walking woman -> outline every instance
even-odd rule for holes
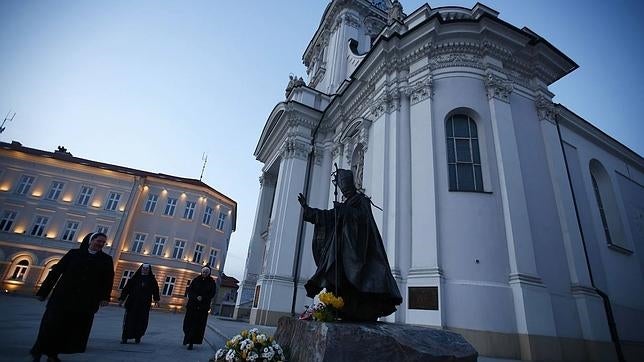
[[[123,289],[119,299],[119,307],[125,302],[125,311],[121,341],[122,344],[126,344],[128,339],[134,339],[136,344],[140,343],[142,337],[147,329],[152,299],[154,300],[157,307],[160,299],[158,284],[152,272],[151,265],[146,263],[141,265],[132,277],[128,281]]]
[[[193,349],[193,344],[202,344],[206,326],[211,299],[214,297],[216,290],[216,284],[214,279],[210,276],[211,272],[210,267],[206,266],[202,268],[201,275],[192,280],[188,293],[188,300],[183,325],[184,337],[183,344],[188,346],[189,351]]]
[[[43,354],[48,356],[48,361],[60,361],[58,353],[80,353],[85,352],[94,316],[100,306],[105,306],[109,303],[114,275],[112,257],[101,251],[106,242],[106,235],[102,233],[90,233],[85,236],[79,249],[73,249],[67,252],[57,264],[52,268],[36,295],[39,300],[44,301],[51,292],[41,323],[37,339],[31,350],[31,354],[34,361],[39,361]]]

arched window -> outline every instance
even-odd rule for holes
[[[22,260],[16,264],[13,272],[11,276],[11,279],[21,281],[23,281],[29,266],[29,264],[28,260]]]
[[[467,115],[459,114],[448,117],[446,124],[447,151],[449,178],[449,191],[476,191],[480,192],[484,191],[483,186],[480,155],[479,150],[479,141],[477,127],[475,121]]]
[[[625,240],[624,233],[619,215],[616,198],[614,194],[609,174],[607,172],[601,163],[594,159],[590,161],[589,168],[594,195],[600,218],[603,231],[603,235],[607,244],[622,247]]]

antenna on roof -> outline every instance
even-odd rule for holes
[[[0,126],[0,135],[5,129],[4,125],[8,120],[9,122],[13,120],[16,114],[15,111],[11,117],[9,117],[11,111],[9,111],[2,122],[2,123]]]
[[[203,166],[202,167],[201,174],[199,180],[200,181],[202,180],[203,174],[206,166],[207,160],[207,154],[204,152],[202,155]]]

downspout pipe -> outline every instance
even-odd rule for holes
[[[587,246],[579,214],[579,210],[574,190],[569,168],[567,157],[564,149],[564,145],[559,122],[557,113],[554,116],[560,143],[561,149],[564,159],[568,181],[572,196],[578,228],[580,233],[586,263],[588,270],[591,285],[602,299],[613,344],[619,361],[621,362],[625,361],[621,345],[618,334],[616,322],[613,314],[610,300],[608,295],[595,286],[591,265],[588,254]]]
[[[293,287],[291,311],[292,316],[296,315],[295,309],[297,297],[297,290],[299,282],[300,272],[301,272],[300,267],[302,256],[302,252],[304,241],[304,230],[303,211],[301,209],[298,227],[296,248],[294,257],[293,272]],[[315,142],[318,131],[322,121],[323,115],[312,133],[311,144],[311,150],[308,156],[303,193],[308,201],[309,197],[311,177],[315,154]]]

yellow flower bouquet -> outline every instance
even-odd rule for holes
[[[327,292],[325,287],[323,290],[314,297],[314,302],[312,306],[306,306],[306,310],[301,314],[300,319],[307,320],[314,320],[324,322],[331,322],[337,320],[339,312],[344,306],[344,301],[342,297],[336,296],[331,292]]]

